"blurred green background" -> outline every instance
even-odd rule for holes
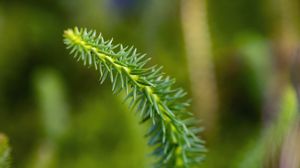
[[[300,2],[296,0],[141,0],[0,0],[0,131],[9,137],[12,150],[12,167],[17,168],[134,168],[149,167],[154,160],[149,155],[151,151],[144,136],[146,125],[139,125],[137,116],[126,107],[121,96],[112,96],[110,82],[101,85],[97,82],[98,74],[91,69],[84,68],[69,56],[62,41],[63,30],[76,26],[101,31],[106,39],[114,37],[116,43],[133,45],[152,58],[151,64],[162,64],[166,73],[177,79],[177,85],[185,88],[193,99],[191,110],[202,121],[202,125],[206,128],[201,136],[206,140],[208,151],[206,161],[198,167],[213,168],[299,168],[300,156],[299,152],[300,133],[298,117],[297,89],[300,85],[300,63],[297,52],[300,28]]]

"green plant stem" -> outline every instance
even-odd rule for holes
[[[202,160],[204,150],[203,141],[199,139],[196,135],[202,129],[195,126],[195,118],[186,111],[186,107],[190,104],[186,101],[180,100],[186,93],[181,89],[172,89],[171,87],[176,81],[162,75],[161,68],[152,67],[148,68],[143,67],[150,59],[144,59],[145,55],[137,54],[136,49],[125,47],[121,45],[112,46],[112,40],[105,42],[100,34],[97,38],[95,31],[88,31],[85,29],[76,29],[69,29],[64,32],[65,43],[78,60],[82,60],[85,65],[94,66],[96,70],[99,69],[101,77],[101,83],[109,76],[113,85],[112,89],[114,93],[118,93],[124,89],[128,92],[126,99],[131,99],[130,108],[135,108],[140,114],[143,122],[150,120],[152,125],[149,131],[146,135],[150,137],[149,144],[157,149],[152,153],[160,157],[160,159],[155,166],[160,167],[188,167]],[[119,47],[121,51],[114,52]]]

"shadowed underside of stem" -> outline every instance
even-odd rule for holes
[[[189,167],[202,161],[205,150],[203,141],[198,138],[197,134],[203,130],[196,126],[198,123],[191,113],[186,110],[190,102],[183,99],[186,94],[184,90],[180,88],[176,89],[172,88],[175,81],[161,72],[162,67],[153,66],[151,67],[144,67],[150,59],[145,58],[145,55],[139,54],[134,47],[125,47],[122,45],[113,45],[111,40],[105,41],[101,35],[97,35],[95,31],[88,31],[84,29],[73,28],[75,29],[69,29],[64,32],[64,42],[72,55],[79,61],[82,61],[84,65],[93,66],[100,74],[100,84],[109,78],[112,84],[112,91],[116,94],[124,90],[127,92],[126,100],[130,101],[130,108],[136,109],[141,118],[141,122],[150,122],[151,126],[146,134],[149,139],[148,144],[155,147],[153,154],[159,157],[155,167]]]

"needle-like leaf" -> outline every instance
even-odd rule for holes
[[[166,77],[161,71],[162,67],[153,66],[149,68],[145,67],[150,58],[146,58],[146,55],[138,54],[136,50],[132,47],[123,47],[123,45],[112,45],[113,40],[105,41],[101,35],[97,36],[95,31],[88,31],[85,29],[79,29],[75,27],[74,29],[69,29],[64,32],[64,42],[74,55],[75,59],[81,60],[84,65],[93,66],[99,69],[100,75],[100,83],[103,83],[109,77],[113,85],[111,89],[115,92],[119,92],[119,90],[125,90],[127,94],[126,99],[130,100],[131,107],[136,109],[140,114],[142,123],[150,120],[151,129],[146,133],[149,140],[148,144],[155,147],[153,154],[159,158],[155,166],[169,168],[190,167],[198,163],[203,160],[205,149],[203,141],[198,138],[197,133],[202,130],[195,125],[192,121],[196,120],[187,110],[187,101],[183,99],[186,94],[183,90],[172,88],[175,82],[172,78]],[[115,50],[119,47],[119,51]]]

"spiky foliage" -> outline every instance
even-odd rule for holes
[[[110,78],[113,93],[118,93],[123,90],[126,90],[127,96],[124,100],[130,100],[130,107],[137,110],[141,118],[141,123],[149,121],[151,126],[146,135],[149,139],[148,144],[155,147],[153,154],[159,157],[155,167],[190,167],[197,164],[203,160],[204,142],[196,136],[202,129],[196,126],[198,123],[191,113],[186,110],[190,103],[182,98],[187,94],[184,90],[180,88],[176,89],[172,88],[175,81],[161,72],[162,67],[153,66],[147,68],[145,66],[150,59],[145,58],[145,55],[139,54],[134,47],[125,47],[122,45],[113,45],[111,40],[105,41],[101,35],[97,35],[95,31],[88,31],[84,29],[73,28],[75,29],[69,29],[64,32],[64,42],[70,51],[78,61],[82,61],[84,65],[93,66],[100,74],[100,83],[104,83],[105,79]]]

